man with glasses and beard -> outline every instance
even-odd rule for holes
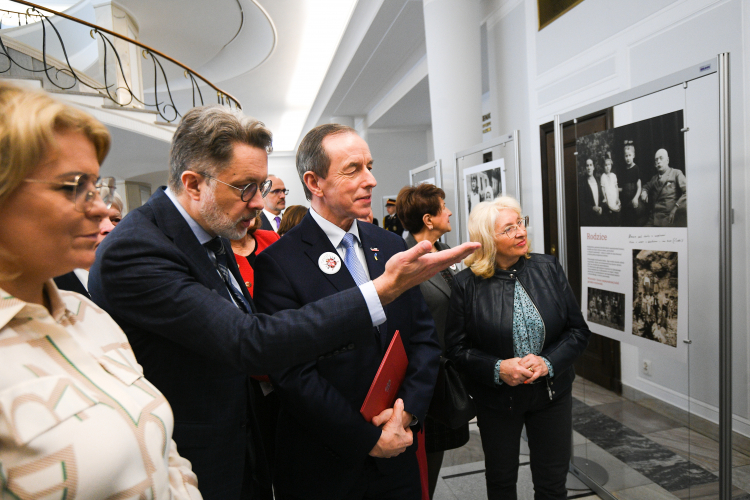
[[[476,245],[457,247],[453,253],[428,254],[425,247],[395,255],[383,275],[360,286],[323,299],[298,310],[281,312],[272,316],[259,314],[243,283],[228,240],[242,238],[260,209],[271,185],[267,179],[267,156],[271,149],[271,133],[261,122],[217,106],[195,108],[186,113],[174,135],[171,149],[168,188],[160,188],[145,205],[129,213],[101,245],[88,280],[92,298],[121,325],[148,379],[164,393],[175,414],[174,439],[182,456],[191,461],[205,500],[256,499],[265,459],[252,410],[253,386],[249,375],[260,375],[309,361],[362,340],[362,335],[383,321],[382,307],[432,274],[471,253]]]

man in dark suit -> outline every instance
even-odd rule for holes
[[[276,472],[280,485],[276,492],[279,499],[360,499],[367,498],[408,500],[421,498],[421,487],[416,456],[417,441],[396,457],[392,447],[391,424],[408,432],[423,421],[433,392],[438,367],[440,351],[434,324],[419,289],[415,287],[385,308],[386,321],[375,328],[366,325],[360,341],[313,362],[271,372],[271,378],[283,401],[277,431]],[[315,128],[306,135],[298,149],[297,164],[311,208],[301,223],[258,256],[255,298],[262,311],[273,312],[297,308],[354,287],[359,283],[381,275],[385,269],[385,260],[406,248],[405,240],[370,224],[358,223],[357,218],[367,216],[371,206],[372,188],[377,184],[371,172],[372,160],[367,144],[349,127],[328,123]],[[358,412],[396,330],[400,331],[408,359],[406,376],[397,394],[400,399],[392,410],[388,408],[371,424]],[[382,430],[376,425],[387,420],[388,424]]]
[[[271,148],[271,134],[261,123],[219,107],[194,108],[185,115],[175,133],[171,151],[169,189],[159,189],[145,205],[131,212],[101,244],[89,278],[89,290],[94,301],[106,310],[125,331],[147,378],[165,394],[175,414],[174,438],[181,454],[192,462],[204,500],[252,499],[258,490],[255,474],[263,465],[262,446],[256,449],[258,435],[253,433],[252,394],[249,377],[295,365],[367,340],[362,333],[379,323],[382,307],[448,262],[436,262],[422,250],[398,255],[380,278],[295,311],[288,311],[271,316],[256,314],[252,299],[244,286],[227,238],[241,238],[262,206],[262,196],[267,190],[267,153]],[[460,259],[472,250],[467,248],[446,260]],[[415,274],[408,270],[416,264],[423,269]]]
[[[285,198],[289,191],[285,187],[284,181],[274,175],[269,175],[268,180],[272,183],[269,192],[264,198],[264,208],[261,213],[261,229],[274,231],[278,233],[283,210],[286,208],[285,202]]]
[[[386,202],[386,207],[387,215],[383,219],[383,228],[400,236],[404,233],[404,228],[396,213],[396,199],[389,198]]]

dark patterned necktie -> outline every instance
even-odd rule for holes
[[[441,271],[440,272],[440,273],[442,277],[448,285],[451,290],[452,290],[453,284],[453,276],[447,268]]]
[[[235,286],[230,274],[228,267],[228,259],[226,251],[220,237],[217,236],[203,245],[213,253],[212,261],[216,267],[226,286],[236,305],[246,313],[253,312],[252,307],[239,289]]]

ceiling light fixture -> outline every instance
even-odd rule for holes
[[[283,114],[280,127],[274,133],[274,149],[280,151],[294,150],[303,126],[318,93],[356,4],[356,0],[305,0],[304,5],[304,25],[296,64],[286,97],[287,111]]]

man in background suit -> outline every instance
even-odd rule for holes
[[[383,219],[383,228],[400,236],[403,234],[404,228],[401,222],[398,218],[396,214],[396,199],[389,198],[386,202],[386,207],[387,215]]]
[[[380,278],[296,310],[269,316],[257,314],[252,300],[242,282],[228,239],[241,238],[262,206],[262,196],[267,190],[267,155],[271,148],[271,133],[259,122],[219,107],[194,108],[185,115],[175,133],[171,150],[169,188],[159,189],[145,205],[131,212],[101,244],[88,281],[92,299],[110,314],[124,330],[147,377],[165,394],[176,418],[173,435],[181,454],[191,461],[205,500],[252,499],[258,490],[255,467],[263,467],[265,457],[255,455],[258,438],[252,412],[252,382],[247,375],[258,375],[292,366],[363,341],[363,332],[382,322],[382,307],[441,267],[472,252],[468,247],[440,261],[420,251],[398,255]]]
[[[283,211],[286,207],[285,198],[288,193],[283,181],[276,176],[271,174],[267,177],[272,183],[269,193],[264,197],[264,207],[261,214],[261,229],[268,230],[272,230],[278,233]]]
[[[271,372],[271,379],[280,395],[282,406],[278,424],[275,470],[280,483],[276,492],[279,499],[358,499],[367,498],[409,500],[422,498],[416,453],[417,443],[394,444],[394,439],[423,422],[433,391],[441,352],[433,322],[419,289],[415,287],[385,308],[386,321],[377,327],[365,326],[361,340],[313,362]],[[261,310],[272,312],[298,308],[383,274],[386,259],[406,248],[404,240],[371,224],[359,223],[356,218],[368,216],[375,179],[371,173],[372,159],[367,144],[350,127],[328,123],[312,130],[301,140],[296,165],[312,207],[301,223],[258,256],[255,298]],[[358,413],[396,329],[400,331],[408,360],[406,376],[397,394],[399,398],[393,410],[387,409],[371,423]],[[381,430],[377,425],[387,421]]]

